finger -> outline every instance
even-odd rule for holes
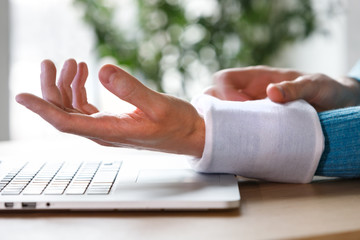
[[[123,70],[115,66],[111,65],[105,65],[100,69],[99,74],[99,78],[105,88],[106,88],[121,99],[132,104],[138,108],[151,117],[156,118],[157,114],[156,110],[161,109],[164,102],[164,97],[160,94],[148,88],[135,78]]]
[[[272,101],[277,102],[283,103],[292,101],[300,99],[303,99],[310,102],[314,99],[319,91],[319,85],[310,78],[306,76],[302,76],[293,81],[286,81],[276,84],[270,84],[267,88],[267,92],[268,96]]]
[[[44,60],[41,64],[41,72],[40,76],[41,82],[41,87],[43,99],[61,108],[63,108],[63,103],[61,94],[58,88],[55,83],[56,81],[56,68],[52,61],[48,60]]]
[[[69,108],[73,108],[72,103],[72,94],[71,83],[72,83],[77,72],[77,64],[75,60],[74,59],[70,59],[65,62],[58,81],[57,85],[59,89],[62,96],[63,103],[64,107]]]
[[[253,78],[254,73],[253,69],[249,67],[250,68],[237,68],[222,70],[214,74],[214,80],[215,84],[219,86],[226,85],[230,85],[234,87],[234,88],[241,89],[245,88],[251,81]]]
[[[212,86],[206,89],[205,88],[204,94],[207,94],[222,100],[233,101],[244,101],[251,100],[252,98],[246,94],[238,90],[231,88],[233,89],[229,89],[225,90],[223,87],[225,86],[219,87],[221,86],[215,87],[217,86]]]
[[[88,75],[88,69],[86,63],[79,63],[77,68],[77,72],[72,83],[72,90],[73,104],[72,102],[73,107],[84,113],[88,114],[92,114],[98,112],[98,109],[92,105],[88,103],[87,99],[87,95],[85,87],[85,85]]]
[[[40,98],[34,95],[26,93],[21,93],[23,94],[18,94],[16,97],[16,101],[27,108],[36,113],[45,119],[46,121],[54,123],[54,125],[58,125],[56,123],[57,121],[62,122],[63,122],[66,111]]]
[[[35,113],[41,116],[44,120],[48,122],[60,131],[74,134],[82,136],[89,137],[97,138],[102,136],[107,124],[102,122],[97,119],[90,116],[81,114],[73,113],[69,113],[58,107],[34,95],[26,93],[23,93],[16,96],[16,101]]]
[[[244,101],[258,99],[262,99],[266,97],[266,88],[274,74],[272,69],[268,67],[264,66],[252,66],[250,67],[229,69],[221,71],[215,74],[214,79],[216,84],[218,88],[219,95],[221,95],[223,99],[227,100],[236,101]]]

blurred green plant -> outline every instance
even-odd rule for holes
[[[99,57],[111,57],[115,59],[118,65],[125,65],[134,74],[155,85],[158,91],[163,91],[163,81],[165,74],[171,71],[179,76],[184,92],[186,82],[194,79],[192,71],[199,66],[205,66],[210,74],[220,69],[250,65],[270,64],[272,59],[286,44],[307,38],[317,27],[316,17],[310,0],[166,0],[137,0],[132,2],[136,10],[134,16],[134,26],[126,29],[126,23],[119,21],[118,10],[123,8],[122,1],[96,0],[74,0],[75,3],[84,9],[84,19],[94,30],[96,37],[96,49]],[[186,91],[181,94],[186,96]]]

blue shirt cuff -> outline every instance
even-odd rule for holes
[[[348,74],[348,77],[353,78],[360,82],[360,59],[354,66]]]

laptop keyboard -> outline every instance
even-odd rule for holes
[[[104,195],[109,194],[121,166],[121,161],[106,162],[96,161],[90,162],[49,162],[45,163],[28,162],[21,166],[13,168],[4,178],[0,180],[0,193],[3,195],[42,195],[60,195],[64,194],[69,195],[81,195],[85,194],[94,195]]]

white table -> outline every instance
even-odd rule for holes
[[[158,239],[292,239],[359,239],[360,233],[360,180],[349,180],[321,179],[309,184],[283,184],[243,180],[238,181],[242,199],[240,208],[228,211],[198,212],[34,212],[0,213],[0,240],[33,239],[41,240],[50,239],[58,240],[71,239]],[[36,154],[40,157],[45,157],[52,153],[58,157],[62,155],[83,157],[90,153],[94,155],[98,154],[107,157],[127,157],[137,159],[138,151],[100,147],[87,140],[76,140],[70,137],[71,141],[61,142],[46,141],[46,144],[36,141],[31,143],[11,142],[0,143],[0,158],[32,157]],[[151,152],[146,152],[150,159],[158,154]]]

